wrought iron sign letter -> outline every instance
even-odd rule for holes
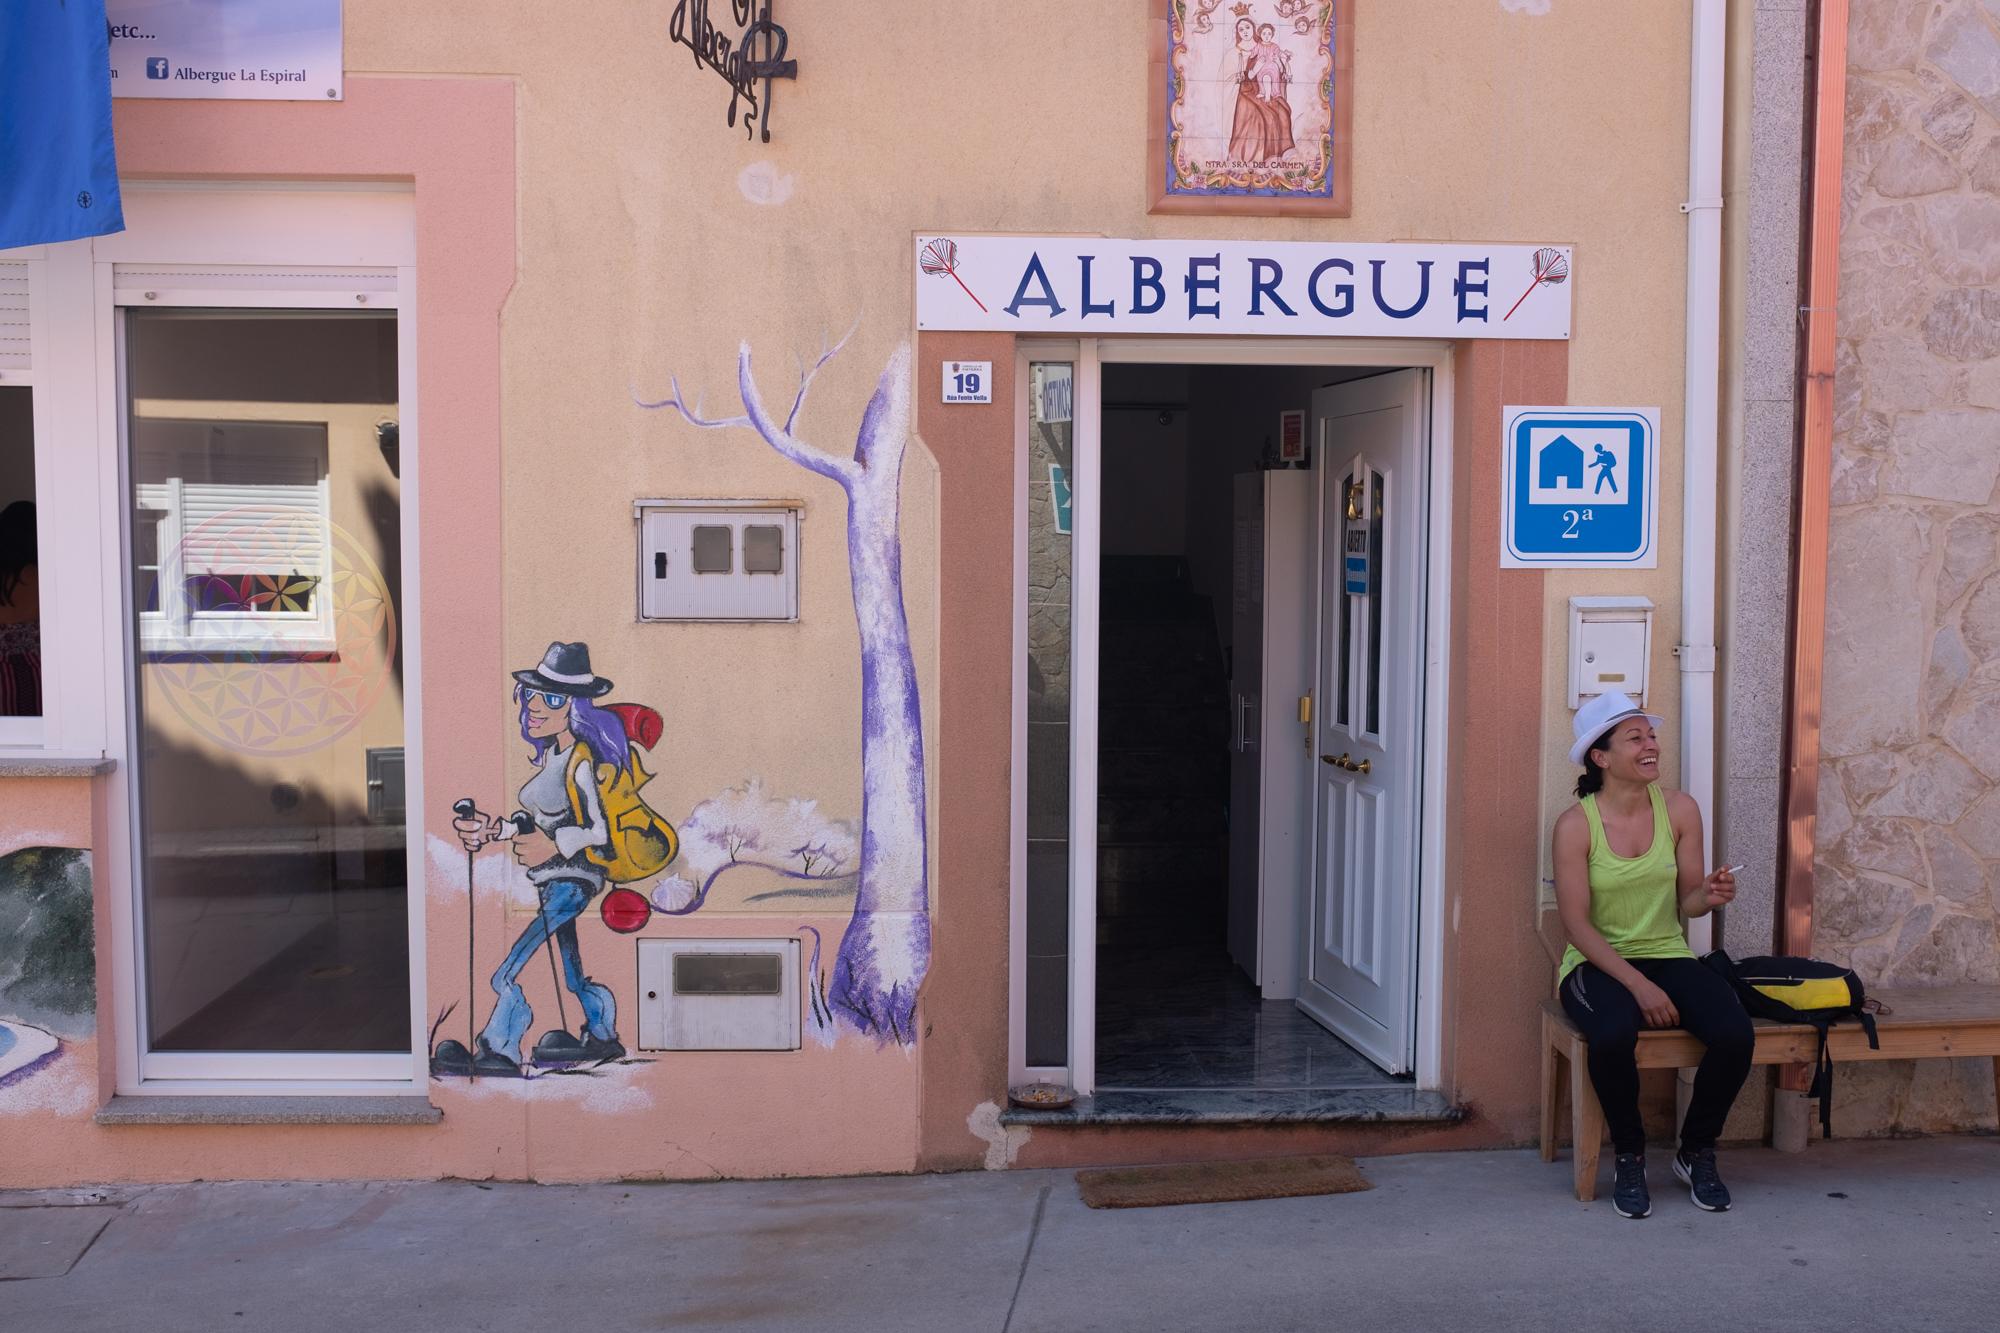
[[[770,141],[771,79],[797,77],[797,61],[786,58],[787,32],[773,21],[771,0],[730,0],[734,21],[740,30],[734,40],[710,20],[710,0],[678,0],[670,21],[670,40],[689,47],[697,65],[705,65],[725,79],[732,91],[726,123],[736,125],[739,104],[744,104],[743,121],[747,138],[755,128],[764,142]],[[756,47],[762,40],[762,55]],[[756,85],[762,79],[761,95]]]

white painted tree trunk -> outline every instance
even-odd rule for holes
[[[789,417],[781,424],[765,410],[753,378],[748,345],[739,350],[739,389],[745,416],[707,420],[683,401],[677,382],[672,398],[642,406],[676,408],[690,423],[711,428],[738,426],[755,430],[781,455],[840,484],[848,502],[847,528],[852,589],[862,664],[862,743],[863,803],[856,907],[835,958],[828,1000],[837,1020],[883,1041],[914,1042],[916,1000],[930,957],[926,786],[921,710],[902,587],[899,521],[900,473],[909,438],[909,346],[904,343],[893,353],[864,412],[852,457],[843,459],[807,445],[792,434],[813,375],[839,348],[825,351],[803,375]]]
[[[836,1014],[869,1032],[905,1043],[914,1039],[915,995],[927,968],[930,950],[925,771],[920,704],[901,581],[898,517],[903,438],[871,451],[866,435],[856,455],[867,460],[849,493],[848,532],[853,594],[862,663],[862,745],[863,803],[857,907],[837,953],[828,999]]]

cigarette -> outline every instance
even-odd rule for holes
[[[1732,865],[1725,865],[1716,873],[1720,874],[1724,873],[1733,874],[1745,868],[1745,864],[1736,864]]]

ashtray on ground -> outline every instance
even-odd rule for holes
[[[1068,1108],[1074,1103],[1075,1095],[1073,1090],[1065,1086],[1047,1082],[1036,1082],[1010,1088],[1008,1094],[1010,1104],[1015,1107],[1025,1109],[1055,1110]]]

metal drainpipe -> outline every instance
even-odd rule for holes
[[[1782,955],[1809,955],[1812,946],[1815,879],[1816,821],[1820,752],[1833,422],[1836,311],[1849,0],[1819,0],[1815,8],[1813,100],[1810,107],[1811,157],[1802,226],[1805,250],[1800,377],[1800,415],[1795,494],[1795,556],[1792,581],[1792,614],[1782,807],[1785,821],[1783,863],[1776,894],[1775,950]],[[1794,1065],[1779,1069],[1779,1089],[1802,1094],[1810,1083],[1805,1067]]]
[[[1785,822],[1783,871],[1777,889],[1776,947],[1779,954],[1809,954],[1813,933],[1816,819],[1820,752],[1834,395],[1835,331],[1849,0],[1820,0],[1816,7],[1810,172],[1805,208],[1805,304],[1802,308],[1801,403],[1796,485],[1795,549],[1783,805]]]
[[[1683,445],[1683,550],[1680,642],[1676,648],[1680,675],[1681,783],[1702,813],[1706,835],[1714,830],[1716,607],[1720,321],[1722,269],[1722,173],[1727,11],[1726,0],[1694,0],[1692,18],[1689,122],[1688,235],[1685,311]],[[1689,921],[1689,944],[1699,953],[1713,947],[1713,915]],[[1704,868],[1710,865],[1707,846],[1701,850]]]

